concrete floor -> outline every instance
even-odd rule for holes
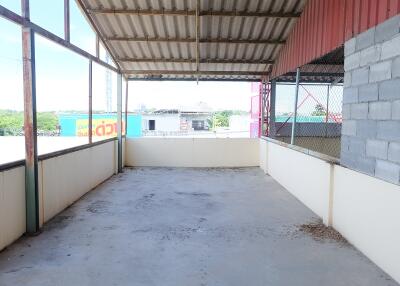
[[[224,285],[230,286],[325,285],[360,285],[364,286],[397,285],[389,277],[351,246],[332,241],[316,241],[308,235],[297,231],[298,225],[316,220],[315,215],[258,168],[232,169],[198,169],[141,168],[129,169],[100,186],[47,224],[42,234],[36,237],[23,238],[0,254],[0,285],[42,285],[155,285],[159,286]]]

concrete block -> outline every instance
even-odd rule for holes
[[[343,86],[346,87],[350,87],[352,83],[351,77],[352,73],[350,72],[345,72],[344,75],[344,81]]]
[[[352,71],[352,87],[361,85],[366,84],[369,82],[369,68],[367,67],[362,68],[356,69]]]
[[[381,83],[380,82],[379,91],[379,100],[393,100],[400,99],[400,79],[393,79],[391,80],[385,81]]]
[[[386,160],[388,156],[388,143],[387,141],[373,140],[367,140],[366,145],[366,153],[367,157],[371,157],[375,158],[382,159]]]
[[[374,27],[360,34],[356,37],[356,51],[359,51],[366,48],[370,47],[370,46],[374,45],[375,41],[375,27]]]
[[[350,141],[350,137],[348,136],[342,135],[341,138],[341,150],[345,152],[348,152],[349,150]]]
[[[357,103],[358,101],[358,88],[356,87],[353,87],[349,88],[345,88],[343,92],[343,102],[344,104],[351,103]]]
[[[355,136],[356,136],[356,132],[357,122],[353,120],[347,120],[342,123],[342,135]]]
[[[369,82],[372,83],[386,80],[391,79],[391,61],[384,61],[370,66],[369,78]]]
[[[365,173],[370,175],[374,175],[375,167],[376,163],[376,159],[372,158],[363,157],[348,151],[341,150],[341,154],[340,161],[341,165],[342,165],[351,169]]]
[[[347,120],[351,118],[351,104],[344,104],[342,108],[342,116],[343,120]]]
[[[391,142],[389,143],[388,154],[388,160],[393,162],[400,163],[400,143],[395,142]]]
[[[349,147],[349,151],[353,154],[360,156],[365,156],[366,152],[366,141],[363,139],[356,137],[350,137]]]
[[[376,163],[375,172],[375,176],[381,179],[397,184],[399,183],[400,175],[400,165],[390,162],[381,160],[377,160]]]
[[[346,72],[354,69],[359,68],[360,64],[360,52],[358,52],[353,54],[352,54],[348,56],[345,56],[344,63],[344,69]]]
[[[377,62],[380,60],[381,52],[381,46],[382,45],[379,44],[375,45],[366,49],[362,50],[360,56],[360,66],[366,66]]]
[[[353,38],[345,42],[344,47],[344,54],[345,56],[349,56],[349,55],[354,53],[356,49],[356,38]]]
[[[391,119],[391,115],[392,107],[391,102],[385,101],[381,101],[377,102],[370,102],[369,105],[368,117],[369,119],[378,120],[389,120]]]
[[[358,120],[356,126],[356,135],[360,138],[362,138],[375,139],[377,134],[377,121],[373,120]]]
[[[380,139],[390,141],[396,141],[400,142],[400,121],[381,121],[377,122],[377,138]]]
[[[348,151],[341,149],[340,159],[340,163],[341,165],[349,168],[354,170],[356,167],[357,156]]]
[[[375,41],[377,43],[387,41],[391,39],[395,36],[400,33],[400,15],[397,15],[376,26]]]
[[[378,99],[379,92],[378,89],[378,84],[374,83],[376,84],[371,84],[360,86],[358,92],[358,98],[359,102],[364,102],[377,101]]]
[[[390,58],[395,57],[400,55],[400,35],[398,35],[398,36],[389,41],[384,42],[382,45],[381,56],[381,60],[385,60]]]
[[[360,157],[358,157],[356,161],[356,170],[370,175],[374,175],[375,171],[376,159],[372,158]]]
[[[392,63],[392,78],[399,78],[400,76],[400,57],[398,57],[394,59]]]
[[[367,119],[368,117],[368,103],[358,103],[354,104],[351,104],[351,119]]]
[[[395,120],[400,120],[400,100],[395,100],[397,101],[392,102],[392,119]]]

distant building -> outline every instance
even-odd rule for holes
[[[142,114],[142,129],[144,133],[159,132],[183,132],[196,131],[209,130],[211,126],[208,125],[208,120],[212,118],[213,111],[206,103],[200,102],[196,106],[190,107],[183,107],[179,109],[163,109],[157,110],[149,114]]]

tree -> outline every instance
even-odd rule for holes
[[[54,131],[56,130],[59,123],[58,118],[54,113],[50,112],[45,112],[41,113],[37,113],[37,129],[43,131]]]
[[[319,103],[315,106],[315,110],[310,114],[313,116],[324,116],[326,115],[326,111],[323,105]]]

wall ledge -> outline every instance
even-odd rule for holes
[[[336,165],[340,165],[340,160],[337,158],[327,155],[298,146],[287,143],[268,137],[262,136],[260,139],[288,148],[299,152],[322,160],[328,163]]]

